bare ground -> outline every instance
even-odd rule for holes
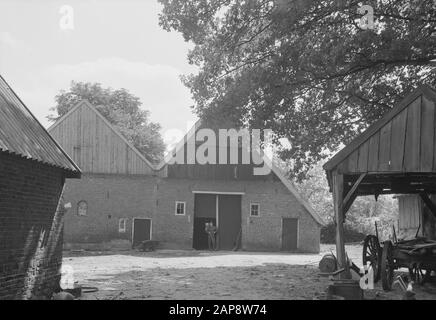
[[[83,286],[99,288],[97,292],[83,294],[82,299],[250,299],[322,299],[331,280],[319,276],[318,263],[324,254],[334,250],[334,246],[324,244],[320,254],[265,253],[240,252],[215,252],[162,250],[151,253],[134,252],[104,253],[81,253],[64,258],[64,264],[73,267],[75,280]],[[378,287],[374,290],[365,292],[365,299],[399,299],[403,296],[399,288],[387,293]],[[429,284],[416,289],[418,299],[436,299],[436,287]],[[361,265],[361,245],[346,246],[348,255],[357,265]]]

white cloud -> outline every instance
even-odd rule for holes
[[[192,113],[190,107],[193,103],[191,99],[189,90],[179,80],[180,71],[170,66],[164,65],[152,65],[142,62],[134,62],[119,58],[103,58],[93,61],[89,61],[76,64],[57,64],[26,76],[26,81],[20,78],[21,88],[16,89],[18,93],[43,124],[47,125],[46,117],[49,113],[48,109],[54,105],[54,96],[62,89],[68,89],[71,81],[99,82],[104,86],[109,86],[113,88],[125,88],[141,99],[144,108],[150,110],[152,121],[159,122],[163,127],[163,131],[174,129],[186,132],[186,123],[192,121],[196,118]],[[168,139],[172,140],[168,135]]]

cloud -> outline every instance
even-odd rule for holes
[[[193,103],[190,97],[190,92],[181,82],[179,78],[181,72],[173,67],[165,65],[152,65],[142,62],[136,62],[114,57],[115,58],[105,58],[73,64],[56,64],[26,76],[26,81],[20,80],[21,87],[19,92],[26,103],[45,126],[48,124],[45,118],[49,113],[48,109],[54,105],[54,96],[62,89],[68,89],[71,81],[98,82],[105,86],[116,88],[124,88],[141,98],[144,108],[151,112],[151,120],[160,123],[163,127],[163,132],[174,129],[186,132],[187,122],[192,123],[196,118],[192,113],[190,107]]]

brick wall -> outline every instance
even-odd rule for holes
[[[242,197],[242,245],[245,250],[255,250],[276,251],[281,249],[282,227],[282,217],[299,218],[299,235],[298,250],[305,252],[319,252],[320,227],[291,193],[278,181],[235,181],[172,179],[143,176],[103,175],[83,175],[81,180],[67,180],[65,196],[65,202],[71,202],[73,206],[65,218],[65,241],[68,247],[100,249],[114,248],[114,245],[89,245],[95,243],[106,243],[118,239],[125,239],[128,246],[132,236],[132,221],[134,217],[153,218],[152,238],[160,242],[161,247],[191,249],[193,236],[194,196],[192,192],[197,190],[246,192]],[[250,202],[261,203],[261,217],[249,217]],[[186,214],[182,216],[175,216],[175,201],[186,201]],[[77,216],[77,203],[83,199],[88,205],[87,216]],[[127,229],[125,233],[118,233],[118,222],[120,218],[127,218]]]
[[[130,241],[132,236],[132,224],[133,218],[153,218],[155,203],[154,199],[155,187],[155,180],[152,176],[116,175],[97,175],[83,174],[81,179],[67,179],[64,198],[66,203],[71,202],[72,208],[65,217],[65,222],[64,239],[66,243],[75,244],[79,247],[84,247],[79,243],[98,243],[107,242],[116,239]],[[77,209],[78,201],[86,201],[88,207],[86,216],[79,216]],[[118,227],[120,218],[127,218],[126,228],[126,232],[120,234]]]
[[[62,261],[62,217],[64,212],[60,205],[60,201],[64,180],[62,170],[58,169],[30,160],[0,152],[0,299],[22,299],[50,297],[54,290],[58,288],[60,277],[60,269]]]
[[[158,184],[156,218],[154,225],[154,239],[158,240],[169,246],[192,248],[194,205],[194,195],[192,191],[245,192],[241,199],[242,213],[242,243],[243,249],[253,251],[263,250],[268,251],[276,251],[281,249],[282,227],[282,217],[299,218],[299,228],[298,251],[307,252],[319,252],[320,234],[320,227],[313,218],[282,183],[274,181],[218,181],[171,179],[160,179]],[[186,216],[175,216],[174,207],[176,201],[186,201]],[[260,217],[250,217],[250,202],[260,203]]]

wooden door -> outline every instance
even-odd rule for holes
[[[220,250],[233,250],[240,240],[241,224],[241,195],[219,195],[218,198],[218,242]]]
[[[298,219],[294,218],[283,218],[282,221],[282,250],[285,251],[293,251],[297,250],[298,242]]]
[[[132,243],[133,247],[134,247],[143,241],[150,240],[151,240],[151,219],[134,218],[133,223],[133,238]]]

